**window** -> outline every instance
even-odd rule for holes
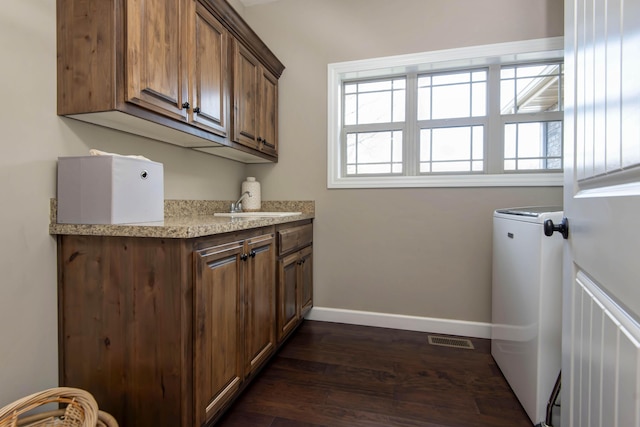
[[[502,66],[500,72],[500,112],[503,118],[504,132],[504,171],[540,170],[562,171],[562,101],[563,65],[559,63],[547,63],[516,66]]]
[[[447,186],[562,185],[563,55],[563,38],[555,38],[443,51],[329,65],[329,93],[328,188]]]

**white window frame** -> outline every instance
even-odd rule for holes
[[[421,73],[456,68],[480,67],[493,64],[508,64],[560,60],[564,58],[564,37],[548,38],[461,48],[329,64],[328,69],[328,130],[327,153],[328,157],[327,184],[328,188],[388,188],[411,187],[489,187],[512,186],[563,186],[563,172],[552,172],[481,174],[398,176],[378,176],[346,177],[341,175],[341,124],[342,82],[347,80],[373,78],[416,71]]]

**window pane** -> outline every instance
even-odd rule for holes
[[[427,162],[431,160],[431,129],[421,129],[420,134],[420,162]]]
[[[379,174],[402,173],[402,131],[383,131],[381,132],[373,132],[351,133],[347,134],[347,152],[346,156],[347,160],[347,174],[353,175],[362,174]]]
[[[563,146],[562,141],[562,122],[558,121],[553,122],[547,122],[546,136],[547,154],[548,157],[562,157]]]
[[[371,163],[390,162],[391,158],[391,148],[392,142],[388,132],[379,132],[375,133],[358,134],[358,142],[357,146],[358,156],[358,163]]]
[[[434,129],[432,133],[432,153],[434,161],[453,160],[470,158],[470,148],[471,142],[470,133],[470,129],[465,127],[459,128],[450,128]]]
[[[470,80],[470,73],[465,72],[463,73],[456,73],[440,75],[433,75],[433,86],[442,85],[449,85],[459,83],[468,83]]]
[[[504,135],[505,141],[504,145],[505,149],[505,158],[516,158],[516,141],[517,137],[516,136],[517,124],[506,124],[504,130]]]
[[[505,141],[505,153],[504,170],[560,170],[562,166],[562,122],[558,121],[548,122],[514,123],[506,124],[504,129]]]
[[[472,86],[472,116],[477,117],[486,115],[487,98],[486,93],[486,83],[474,83]]]
[[[433,113],[432,119],[440,119],[466,117],[470,117],[470,89],[469,85],[452,85],[448,86],[438,86],[433,88]]]
[[[549,63],[505,68],[501,69],[501,114],[528,113],[562,111],[562,89],[561,82],[563,78],[562,67],[558,64]]]
[[[405,91],[395,91],[393,98],[393,122],[403,122],[405,119],[405,108],[406,104],[405,95]]]
[[[355,164],[357,161],[356,155],[357,151],[356,146],[357,138],[357,134],[347,134],[347,163],[350,164]]]
[[[482,171],[484,167],[484,130],[483,126],[424,129],[420,130],[420,173],[439,172],[461,172]]]
[[[405,120],[406,83],[405,77],[379,81],[353,82],[344,84],[344,125],[349,126],[364,124],[400,122]]]
[[[420,88],[418,91],[418,120],[427,120],[431,119],[431,91],[430,86],[426,88]]]
[[[390,164],[364,164],[357,166],[357,174],[390,174]]]
[[[547,161],[547,169],[554,170],[558,170],[562,169],[562,163],[561,159],[551,159]]]
[[[508,171],[512,171],[516,169],[516,164],[515,160],[505,160],[504,167],[505,170]]]
[[[511,79],[515,77],[515,68],[511,67],[503,67],[501,70],[501,78],[504,79]]]
[[[501,114],[515,114],[515,106],[514,102],[515,98],[515,80],[513,79],[501,80],[500,104],[501,106]]]
[[[472,158],[475,160],[482,160],[484,157],[484,128],[481,126],[474,126],[472,131],[473,133],[473,140],[472,138],[473,149]]]
[[[542,153],[542,146],[543,148],[540,123],[524,123],[518,125],[517,142],[517,153],[518,157],[540,157]]]
[[[358,96],[358,124],[371,123],[385,123],[391,121],[391,92],[376,92],[363,94]]]
[[[558,64],[542,64],[540,65],[536,65],[518,66],[516,69],[516,74],[518,78],[525,77],[532,77],[544,75],[556,75],[559,73],[559,69]]]
[[[358,84],[358,92],[362,93],[365,92],[388,91],[391,89],[391,81],[387,80],[388,81],[367,82]]]
[[[345,125],[353,125],[357,123],[357,96],[353,95],[346,95],[344,105],[345,113],[345,120],[344,118]]]
[[[447,162],[445,163],[434,163],[432,166],[432,172],[468,172],[470,169],[470,162]]]
[[[472,80],[473,82],[486,81],[487,79],[487,71],[485,70],[481,70],[483,71],[477,71],[472,73]]]
[[[426,75],[418,76],[418,105],[417,120],[431,120],[487,116],[487,70],[474,70],[472,71],[458,72],[446,74]]]

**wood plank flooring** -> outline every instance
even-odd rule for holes
[[[532,427],[531,423],[490,355],[490,340],[473,338],[474,350],[429,345],[426,333],[312,321],[306,320],[215,427],[501,427]]]

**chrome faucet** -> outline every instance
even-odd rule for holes
[[[236,202],[231,204],[231,213],[237,213],[242,212],[242,206],[241,202],[246,198],[244,197],[252,197],[252,196],[251,192],[247,191],[245,191]]]

